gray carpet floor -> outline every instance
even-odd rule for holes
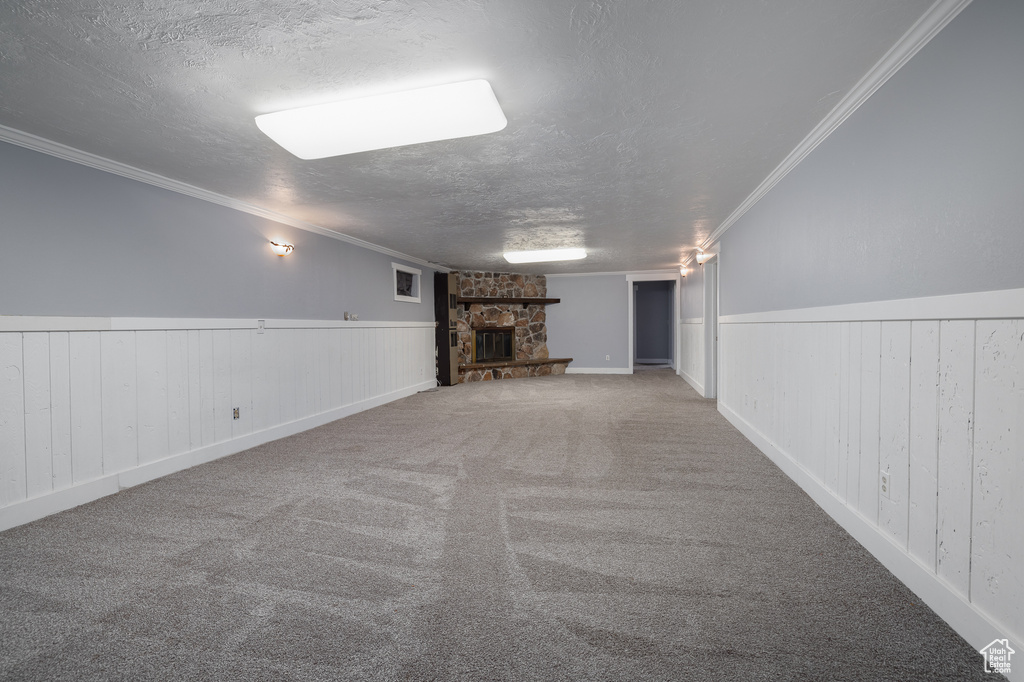
[[[629,376],[572,375],[470,384],[427,392],[183,472],[0,534],[0,680],[987,680],[980,656],[856,543],[681,379],[663,369]]]

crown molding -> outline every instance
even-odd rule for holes
[[[378,245],[274,211],[223,195],[84,151],[16,129],[0,125],[0,141],[6,142],[65,160],[225,207],[317,234],[444,272],[451,271],[446,267]]]
[[[709,236],[700,246],[706,252],[734,224],[836,129],[968,5],[972,0],[938,0],[865,75],[836,106],[721,224]]]

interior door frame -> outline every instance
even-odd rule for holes
[[[673,307],[671,331],[672,336],[670,345],[673,355],[671,362],[671,368],[675,371],[678,366],[679,350],[679,337],[680,274],[676,271],[638,273],[626,275],[628,310],[628,373],[632,374],[634,370],[635,338],[636,333],[635,318],[635,292],[634,283],[644,281],[674,281],[673,292]]]
[[[719,288],[720,266],[719,256],[715,254],[708,259],[702,266],[704,271],[704,360],[705,366],[704,397],[710,399],[716,399],[718,392],[719,366],[719,350],[718,346],[719,334]]]

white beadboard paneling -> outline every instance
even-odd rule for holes
[[[389,329],[382,329],[381,346],[379,350],[379,356],[385,358],[389,358],[393,361],[385,362],[381,362],[380,367],[384,370],[381,374],[382,378],[382,392],[390,392],[393,388],[393,381],[397,367],[394,361],[396,350],[393,330]]]
[[[198,366],[199,376],[200,445],[210,445],[217,442],[217,433],[215,413],[216,407],[215,374],[215,357],[214,342],[215,330],[199,330]]]
[[[972,560],[971,565],[971,598],[983,611],[998,615],[1011,632],[1024,633],[1024,531],[1024,497],[1021,493],[1024,480],[1024,346],[1024,320],[977,321],[976,384],[975,405]]]
[[[860,455],[859,512],[873,523],[878,521],[879,478],[880,398],[881,322],[863,322],[861,343],[862,389]]]
[[[368,357],[368,366],[370,370],[369,391],[368,395],[371,396],[386,390],[384,382],[385,370],[382,363],[384,358],[384,330],[380,329],[373,329],[368,340],[370,345]]]
[[[257,333],[252,336],[252,424],[253,430],[257,431],[270,427],[275,423],[271,418],[271,403],[275,403],[279,400],[276,390],[277,367],[272,363],[270,348],[272,342],[269,334],[265,331],[261,333]]]
[[[51,438],[50,389],[50,363],[49,332],[31,332],[23,334],[24,390],[24,408],[26,491],[29,498],[49,493],[53,488],[53,470]]]
[[[229,415],[229,423],[231,427],[231,438],[237,438],[252,432],[253,419],[252,408],[252,344],[251,339],[254,334],[251,330],[232,330],[228,332],[230,337],[230,390],[232,411],[236,407],[239,411],[239,418],[234,420],[233,415]]]
[[[825,325],[816,324],[800,330],[800,336],[804,342],[804,350],[808,359],[807,370],[804,375],[804,391],[807,395],[807,405],[804,447],[802,453],[802,462],[812,473],[818,481],[823,481],[825,474],[825,417],[828,383],[825,379],[826,374],[825,357],[827,350],[825,342],[826,330]]]
[[[344,405],[342,385],[344,380],[342,370],[342,329],[335,328],[329,330],[328,343],[330,386],[329,394],[330,398],[329,404],[332,409]]]
[[[431,377],[436,376],[435,372],[427,372],[427,366],[424,351],[433,346],[434,342],[432,333],[425,333],[425,329],[414,330],[414,334],[409,337],[409,346],[408,350],[412,365],[408,377],[402,384],[417,383],[427,380]]]
[[[382,329],[373,329],[367,343],[370,343],[367,366],[370,370],[368,391],[368,395],[374,395],[385,390],[384,381],[384,369],[381,363],[384,353],[383,347],[384,341],[384,334]]]
[[[162,331],[135,331],[138,420],[138,455],[139,463],[146,463],[163,459],[169,455],[169,416],[167,364],[167,332]]]
[[[201,447],[203,443],[203,425],[202,408],[203,402],[202,361],[202,338],[200,330],[187,330],[188,358],[188,396],[189,446],[191,450]]]
[[[103,473],[102,405],[100,332],[70,332],[69,336],[70,364],[71,446],[73,481],[77,484],[99,478]]]
[[[972,484],[973,468],[975,321],[943,321],[940,326],[937,506],[937,572],[962,595],[969,598],[969,573],[970,569]]]
[[[355,330],[348,329],[341,330],[341,373],[343,378],[342,387],[342,405],[349,405],[354,402],[354,398],[356,378],[356,369],[354,339],[355,334]]]
[[[300,328],[273,327],[261,334],[245,323],[187,330],[180,321],[141,320],[136,330],[125,317],[112,328],[93,331],[36,330],[0,332],[0,483],[0,528],[6,528],[158,476],[245,448],[243,444],[267,442],[268,434],[289,434],[383,403],[432,385],[433,363],[433,330],[424,323],[361,323],[338,325],[315,321]],[[239,420],[232,419],[235,406],[241,411]]]
[[[925,319],[838,321],[827,315],[823,321],[767,321],[754,323],[745,318],[721,325],[722,387],[718,408],[907,584],[979,647],[997,635],[1018,638],[1024,633],[1024,537],[1024,495],[1024,435],[1024,320],[947,320]],[[880,497],[879,470],[890,472],[889,498]]]
[[[286,422],[283,412],[283,403],[285,399],[284,386],[282,375],[282,365],[284,361],[280,348],[282,330],[267,330],[265,334],[260,336],[265,353],[264,362],[266,366],[267,376],[266,393],[263,397],[267,404],[266,413],[266,425],[282,424]]]
[[[0,333],[0,504],[9,504],[26,499],[26,467],[25,454],[26,440],[24,415],[25,407],[23,367],[23,348],[22,333]]]
[[[112,331],[100,333],[101,368],[103,451],[103,474],[110,474],[127,470],[139,464],[138,449],[137,373],[136,362],[135,331]]]
[[[824,474],[823,479],[828,489],[838,495],[840,488],[840,415],[842,399],[841,392],[841,355],[842,349],[840,324],[835,322],[823,324],[825,335],[823,352],[821,356],[820,379],[823,385],[823,393],[821,405],[825,413],[822,421],[824,429]]]
[[[287,423],[293,421],[297,418],[300,386],[302,379],[300,374],[301,366],[301,359],[298,354],[297,338],[299,330],[291,329],[267,330],[273,338],[279,360],[277,364],[278,370],[278,383],[280,395],[279,402],[281,414],[281,423]]]
[[[862,322],[850,322],[849,362],[849,433],[846,445],[847,471],[847,491],[845,499],[852,507],[856,508],[860,499],[861,449],[861,439],[862,433],[861,412],[863,401],[861,388],[863,376]]]
[[[419,369],[417,362],[419,354],[415,350],[415,343],[418,339],[418,333],[411,334],[401,334],[398,336],[400,357],[402,358],[401,367],[401,371],[395,385],[396,390],[402,386],[417,382],[420,378]]]
[[[396,383],[396,389],[411,383],[416,383],[421,380],[419,362],[418,364],[419,356],[415,345],[419,338],[419,333],[413,334],[400,334],[398,338],[400,351],[400,355],[404,358],[401,364],[401,372]]]
[[[851,359],[850,346],[851,323],[842,321],[839,325],[839,401],[837,451],[837,483],[834,491],[840,499],[845,502],[848,498],[849,488],[849,453],[850,431],[850,363]]]
[[[754,341],[757,345],[757,355],[755,359],[755,399],[754,410],[757,420],[758,427],[764,432],[771,432],[774,427],[773,417],[775,396],[773,391],[777,381],[776,367],[774,361],[774,353],[776,326],[772,325],[764,326],[750,325],[750,332],[755,337]]]
[[[321,378],[320,363],[320,356],[316,336],[319,330],[315,329],[306,329],[302,336],[304,342],[303,353],[306,361],[307,391],[307,408],[308,412],[315,414],[320,412],[320,382]]]
[[[330,366],[330,349],[329,345],[330,329],[316,329],[315,334],[315,341],[318,360],[317,366],[318,388],[318,414],[331,408],[330,385],[331,381]]]
[[[369,329],[364,339],[365,348],[366,380],[365,392],[366,397],[372,396],[379,388],[380,382],[380,378],[383,374],[382,369],[378,369],[377,364],[380,357],[380,347],[379,343],[380,331],[375,329]]]
[[[171,455],[187,452],[190,448],[190,383],[189,360],[189,339],[187,330],[171,330],[166,332],[167,402],[168,451]]]
[[[357,373],[354,396],[354,401],[361,402],[368,396],[369,392],[370,355],[371,347],[370,340],[373,330],[365,329],[359,329],[354,340],[355,365]]]
[[[313,362],[316,360],[312,353],[312,329],[299,329],[294,332],[293,340],[296,344],[293,353],[296,360],[296,403],[295,408],[297,415],[310,414],[314,411],[314,398],[315,390],[312,384],[314,376]]]
[[[933,320],[912,321],[911,330],[910,426],[909,453],[909,553],[934,571],[935,563],[936,537],[937,475],[938,456],[937,451],[938,424],[937,420],[938,398],[939,324]]]
[[[880,393],[879,452],[879,470],[890,474],[888,497],[879,495],[879,526],[887,531],[901,547],[907,547],[909,443],[910,381],[910,321],[884,321],[881,330],[881,370]]]
[[[680,375],[703,396],[704,372],[704,348],[703,344],[704,334],[704,328],[703,323],[684,322],[679,324],[679,334],[681,351],[678,365]]]
[[[321,361],[324,359],[320,351],[318,340],[319,329],[309,329],[305,335],[306,345],[306,353],[308,357],[309,379],[308,388],[310,409],[314,415],[324,410],[321,405],[321,387],[322,381],[325,377],[327,371],[321,369]]]
[[[411,365],[411,348],[410,344],[411,336],[403,333],[399,330],[392,330],[393,336],[394,350],[398,359],[394,368],[391,392],[397,390],[402,386],[412,382],[413,372]]]
[[[791,453],[795,461],[802,465],[803,461],[801,449],[807,432],[807,392],[802,390],[806,368],[805,363],[802,359],[803,349],[798,331],[800,325],[786,323],[778,326],[783,330],[783,337],[780,342],[783,351],[780,375],[785,375],[785,392],[783,396],[784,413],[782,417],[786,427],[780,431],[784,441],[786,450]]]
[[[407,371],[407,357],[404,339],[400,337],[396,329],[386,329],[386,335],[388,339],[389,351],[385,353],[385,357],[393,357],[394,361],[385,362],[384,366],[386,371],[388,392],[392,392],[396,390],[404,379]]]
[[[212,365],[213,407],[212,413],[214,442],[221,442],[229,440],[232,436],[233,421],[232,388],[231,384],[232,372],[231,343],[231,330],[213,330],[212,335],[212,348],[213,354]]]
[[[782,323],[773,325],[776,330],[776,339],[774,361],[778,381],[776,391],[777,395],[774,405],[773,422],[776,426],[774,436],[783,451],[792,452],[794,447],[794,433],[796,422],[796,410],[797,401],[794,389],[796,376],[790,370],[791,365],[790,356],[793,351],[794,325]],[[724,325],[722,329],[728,329],[732,325]],[[723,360],[729,356],[723,355]]]
[[[61,331],[49,333],[50,365],[51,449],[53,481],[52,486],[54,490],[62,490],[72,485],[73,479],[71,441],[71,410],[69,333]]]

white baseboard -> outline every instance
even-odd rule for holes
[[[685,371],[680,369],[677,373],[680,376],[692,387],[696,390],[701,397],[705,397],[705,391],[702,383],[697,380]]]
[[[672,364],[672,358],[639,358],[634,360],[634,364]]]
[[[71,487],[11,505],[0,510],[0,531],[19,526],[118,492],[122,489],[134,486],[269,442],[305,431],[374,407],[406,397],[435,386],[436,381],[432,379],[400,390],[303,418],[229,440],[213,444],[120,472],[77,484]]]
[[[574,367],[567,367],[565,374],[632,374],[632,371],[627,367],[618,367],[606,368],[602,367],[598,368]]]
[[[978,650],[995,639],[1008,637],[1014,643],[1024,642],[1020,633],[1013,633],[959,595],[955,590],[882,533],[868,519],[849,507],[816,479],[813,474],[777,447],[763,434],[719,399],[718,411],[810,496],[814,501],[902,582],[919,597],[969,643]],[[1024,681],[1024,674],[1019,673],[1008,676],[1010,680]]]

